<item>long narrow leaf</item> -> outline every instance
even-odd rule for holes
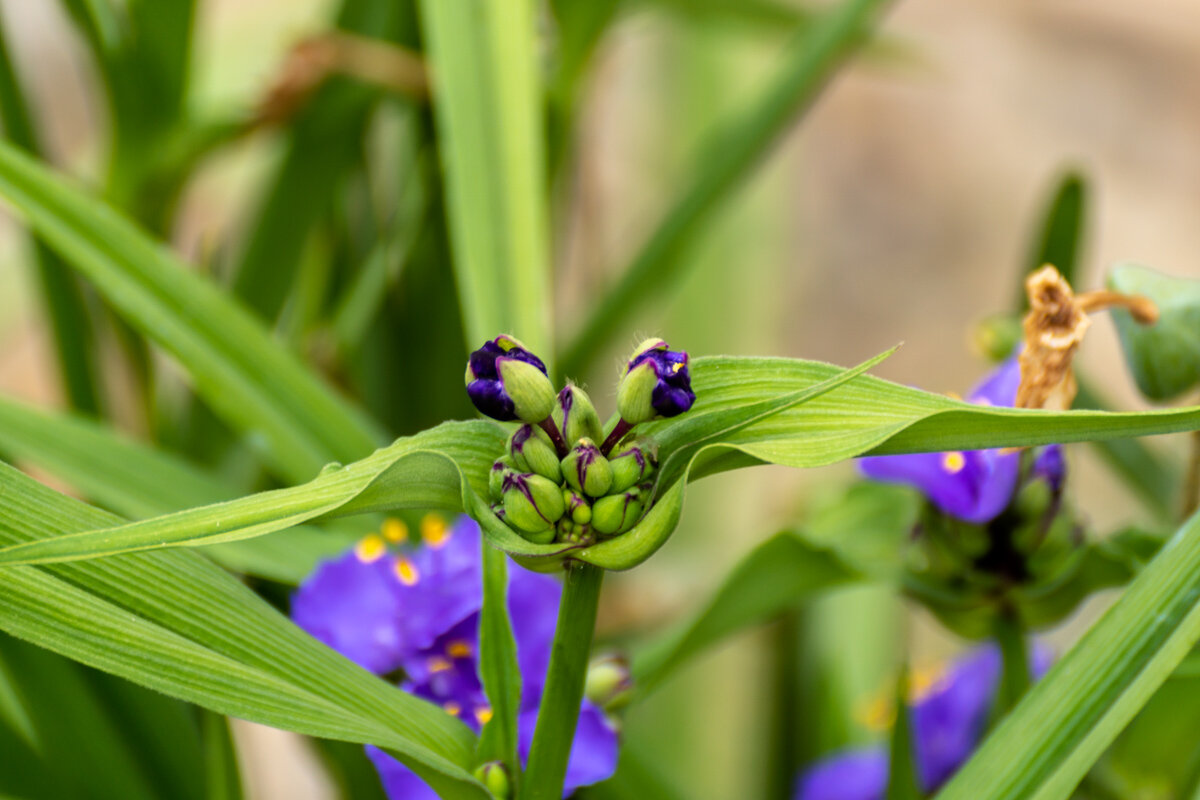
[[[264,440],[268,457],[278,473],[295,481],[312,477],[331,456],[347,460],[363,456],[382,438],[381,433],[360,413],[307,371],[291,354],[282,349],[252,317],[106,205],[71,186],[10,146],[0,144],[0,194],[17,208],[41,237],[62,255],[65,261],[86,276],[128,321],[172,353],[189,371],[200,395],[235,427]]]
[[[103,562],[12,569],[5,573],[5,591],[0,594],[0,629],[77,660],[215,711],[323,737],[378,744],[396,753],[449,797],[483,797],[465,770],[472,756],[473,740],[468,729],[438,708],[387,685],[302,632],[250,591],[218,568],[191,554],[179,552],[128,556]],[[67,529],[114,523],[115,517],[57,494],[8,467],[0,466],[0,542],[13,543],[54,536]]]

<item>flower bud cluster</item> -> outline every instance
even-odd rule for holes
[[[688,410],[694,402],[686,351],[671,351],[662,339],[650,339],[635,348],[617,390],[618,420],[606,431],[587,392],[570,383],[555,395],[542,361],[514,338],[503,334],[473,353],[467,368],[467,391],[479,411],[498,420],[523,422],[509,437],[505,452],[493,465],[488,482],[496,514],[529,541],[545,544],[560,542],[584,544],[623,533],[633,528],[652,504],[656,461],[656,443],[633,433],[635,425],[657,418],[675,416]]]

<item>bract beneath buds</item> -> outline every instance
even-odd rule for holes
[[[601,497],[609,492],[613,479],[613,473],[608,461],[601,453],[592,440],[585,438],[579,440],[561,464],[564,479],[569,487],[591,497]]]
[[[562,478],[559,457],[548,435],[542,429],[526,423],[518,428],[509,439],[508,446],[509,458],[516,471],[536,473],[556,483],[560,483]]]
[[[602,426],[597,412],[590,398],[586,392],[574,384],[568,384],[558,395],[553,417],[568,444],[584,438],[600,441],[602,437]]]
[[[621,419],[631,425],[647,421],[658,416],[673,417],[689,410],[696,399],[690,385],[687,353],[683,351],[670,351],[666,342],[660,339],[649,339],[637,347],[630,359],[625,374],[618,387],[617,404]]]
[[[470,355],[465,377],[468,394],[476,408],[485,415],[501,421],[519,420],[537,424],[550,417],[555,401],[555,393],[543,362],[514,337],[502,334],[484,345]]]

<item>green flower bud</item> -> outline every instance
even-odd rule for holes
[[[575,442],[583,437],[598,441],[602,438],[602,425],[594,406],[586,392],[574,384],[567,384],[558,395],[558,400],[554,413],[554,419],[566,442]]]
[[[517,359],[497,359],[497,367],[501,382],[513,402],[514,412],[518,418],[526,422],[538,423],[550,416],[554,408],[556,396],[552,385],[546,374],[533,365]]]
[[[563,516],[565,508],[560,487],[544,477],[534,474],[510,472],[503,479],[503,500],[508,524],[528,534],[534,534],[553,529],[554,524]]]
[[[1108,287],[1120,293],[1145,296],[1157,304],[1160,319],[1153,325],[1139,324],[1127,310],[1113,309],[1112,315],[1130,370],[1142,394],[1153,401],[1170,400],[1200,385],[1200,281],[1167,276],[1140,266],[1126,264],[1115,267],[1108,276]]]
[[[549,417],[555,401],[555,394],[543,362],[514,337],[504,334],[486,343],[469,357],[465,378],[468,394],[474,405],[487,416],[503,421],[520,419],[527,422],[539,423]]]
[[[585,697],[597,706],[607,711],[615,710],[626,703],[631,697],[632,684],[630,667],[627,659],[616,655],[606,655],[594,659],[588,667],[585,686]]]
[[[592,514],[591,504],[584,496],[570,489],[563,489],[563,496],[565,507],[565,514],[564,519],[569,517],[575,524],[584,525],[590,523]]]
[[[613,474],[607,459],[602,455],[591,439],[582,438],[561,462],[561,467],[564,479],[569,487],[592,497],[599,497],[608,493],[612,484]]]
[[[609,456],[609,462],[613,475],[613,481],[609,493],[623,492],[633,486],[642,482],[653,473],[657,465],[654,446],[647,439],[627,445],[614,455]]]
[[[508,800],[511,795],[511,783],[506,769],[500,761],[482,763],[474,772],[474,777],[483,784],[496,800]]]
[[[687,353],[683,351],[670,351],[666,342],[660,339],[648,339],[636,348],[627,365],[625,374],[618,387],[617,404],[621,419],[630,426],[661,416],[672,417],[688,411],[696,399],[691,387]]]
[[[980,321],[975,325],[972,343],[976,351],[991,361],[997,363],[1003,361],[1012,355],[1014,349],[1022,340],[1021,320],[1016,314],[1001,313],[992,315]]]
[[[591,526],[599,533],[611,535],[626,531],[634,526],[640,517],[643,508],[639,492],[628,492],[600,498],[593,504]]]
[[[503,480],[506,473],[512,470],[512,465],[508,457],[506,456],[497,460],[492,467],[489,474],[489,490],[490,494],[494,499],[498,500],[502,499],[503,484]]]
[[[535,473],[559,484],[562,479],[559,458],[554,446],[547,433],[540,428],[526,423],[517,429],[510,438],[508,444],[509,456],[513,465],[518,471]]]

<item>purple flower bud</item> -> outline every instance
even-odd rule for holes
[[[1066,477],[1067,467],[1062,447],[1058,445],[1050,445],[1040,450],[1035,457],[1031,471],[1032,477],[1045,480],[1055,494],[1061,492]]]
[[[468,394],[476,408],[485,415],[501,421],[521,420],[532,423],[538,423],[550,416],[556,397],[544,363],[515,338],[505,334],[488,342],[470,355],[465,377]]]
[[[673,417],[690,410],[695,400],[695,395],[691,388],[688,355],[685,351],[670,351],[666,342],[660,339],[645,340],[633,353],[618,389],[618,409],[622,419],[631,424],[637,424],[657,416]]]

